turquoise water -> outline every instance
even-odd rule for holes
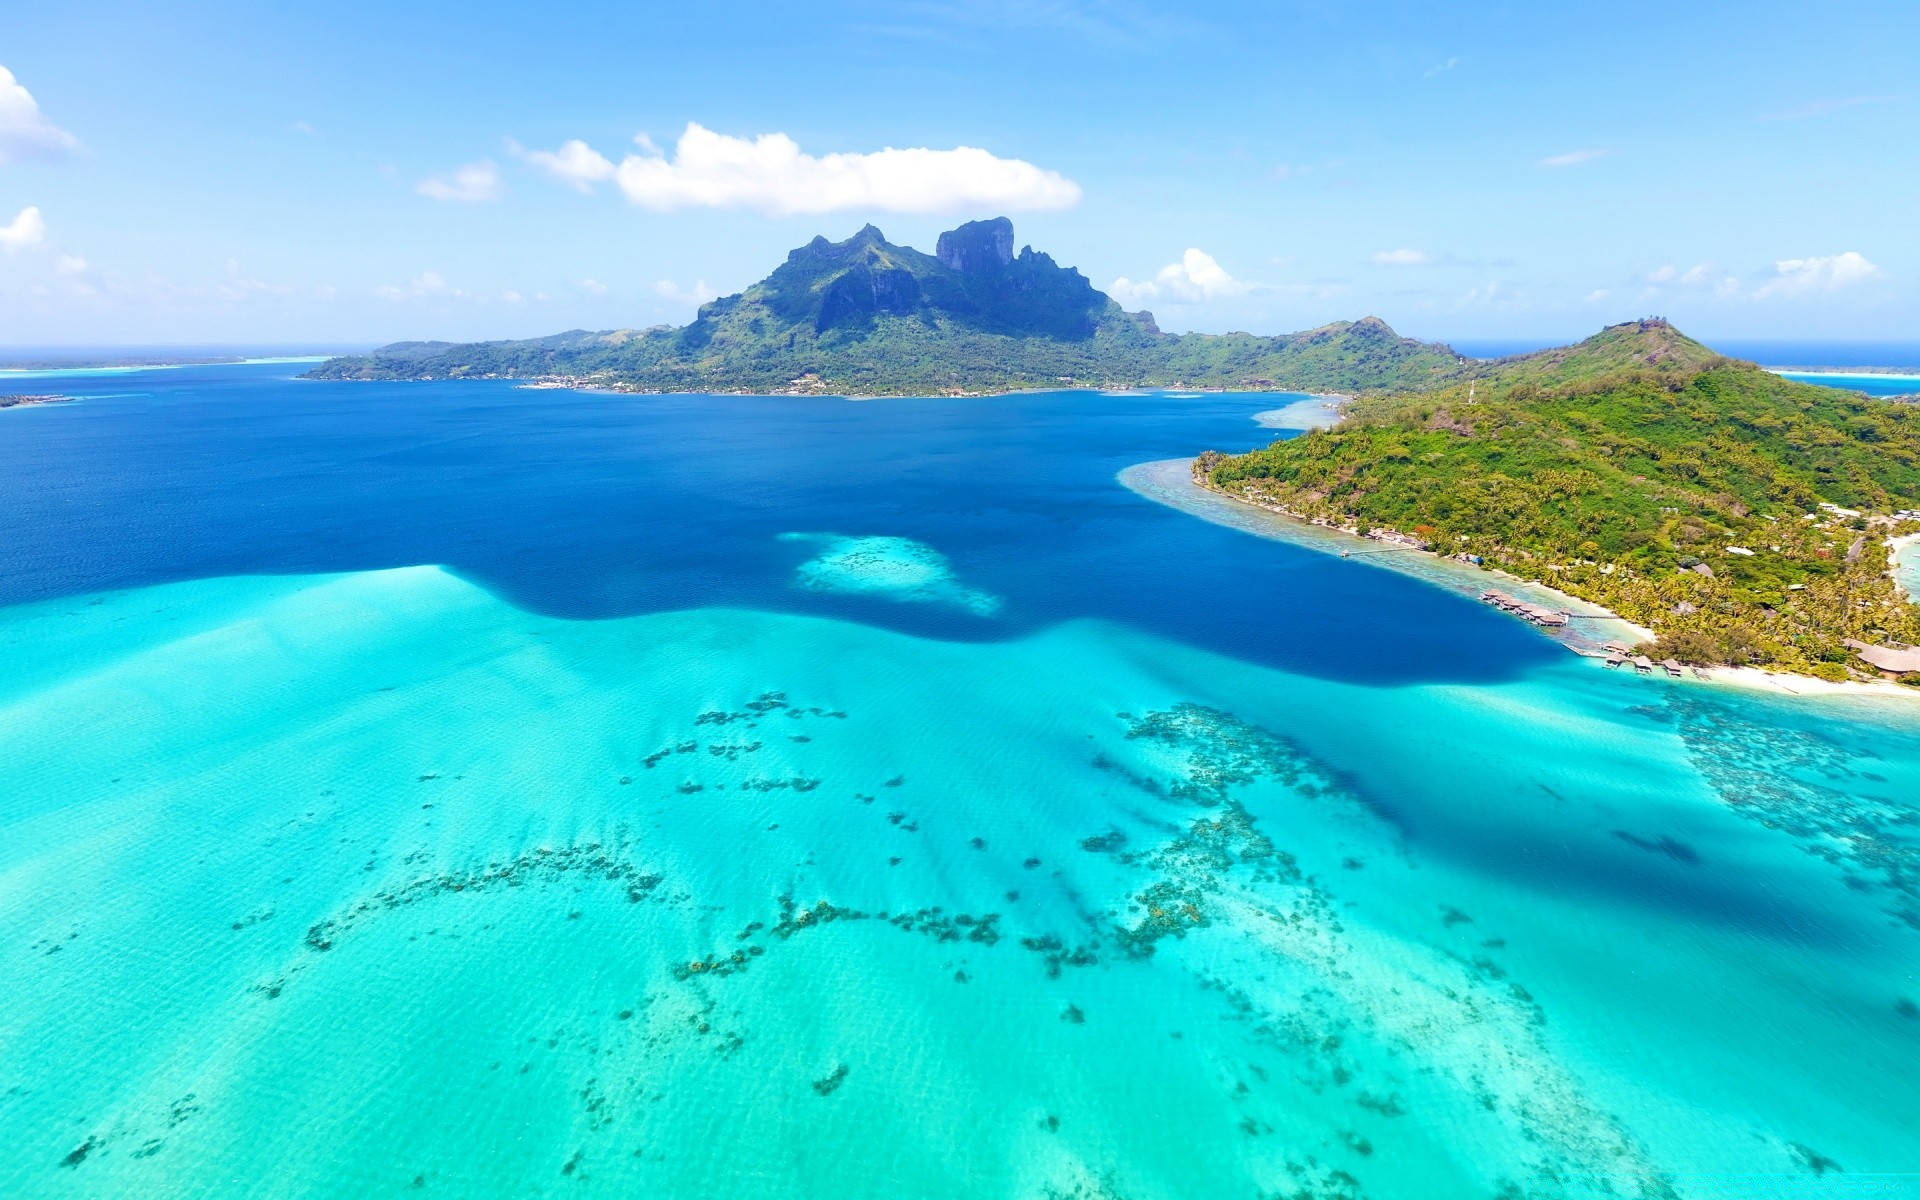
[[[114,536],[71,522],[64,550],[6,526],[19,596],[0,625],[0,1193],[41,1196],[455,1195],[1284,1197],[1913,1195],[1920,1084],[1920,706],[1889,700],[1779,698],[1602,672],[1437,586],[1215,526],[1135,496],[1112,473],[1166,440],[1221,437],[1272,400],[1109,400],[1133,432],[1076,433],[1075,397],[1032,400],[1017,431],[990,405],[631,408],[592,436],[622,456],[663,420],[769,445],[769,465],[894,422],[884,456],[925,487],[899,506],[809,466],[727,517],[744,477],[649,475],[643,499],[582,505],[579,526],[554,518],[574,489],[608,460],[483,449],[379,524],[381,537],[441,537],[464,568],[356,562],[405,544],[359,542],[340,516],[362,493],[308,469],[315,454],[353,471],[359,446],[430,475],[437,446],[467,447],[556,397],[458,385],[419,392],[438,437],[412,442],[390,391],[260,382],[242,398],[290,467],[201,482],[219,440],[154,467],[160,515],[140,520],[113,457],[174,436],[228,375],[202,371],[173,393],[29,411],[7,452],[104,461],[97,495],[44,501],[36,520],[121,505]],[[287,529],[342,522],[320,549],[352,569],[153,577],[162,554],[283,567]],[[513,570],[508,520],[573,548]],[[320,405],[349,437],[285,435]],[[1216,556],[1260,589],[1239,599],[1210,581]],[[218,531],[196,487],[247,513]],[[1113,597],[1105,554],[1141,580],[1134,596]],[[1049,453],[1005,469],[1005,436]],[[1373,659],[1394,613],[1415,629]],[[484,486],[490,539],[466,523]],[[700,537],[645,525],[670,510]],[[634,542],[587,534],[638,523]]]
[[[1870,396],[1886,396],[1907,395],[1920,392],[1920,374],[1817,372],[1802,372],[1780,371],[1783,377],[1801,382],[1862,392]]]

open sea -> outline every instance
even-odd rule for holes
[[[1447,585],[1190,512],[1175,469],[1146,479],[1139,464],[1266,444],[1275,396],[1051,393],[963,401],[600,395],[476,383],[300,382],[300,364],[7,376],[5,387],[82,398],[0,413],[0,1196],[34,1197],[1003,1197],[1039,1200],[1920,1196],[1920,697],[1796,697],[1608,673]]]

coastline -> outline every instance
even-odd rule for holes
[[[250,358],[228,358],[172,362],[18,366],[0,367],[0,383],[13,379],[47,378],[86,375],[112,375],[157,370],[173,370],[194,367],[285,364],[328,361],[328,355]]]
[[[1761,369],[1776,375],[1833,375],[1837,376],[1886,377],[1901,379],[1911,379],[1920,383],[1920,372],[1910,367],[1843,367],[1821,366],[1766,366]]]
[[[1367,565],[1398,571],[1475,601],[1497,580],[1499,586],[1516,597],[1574,613],[1574,621],[1558,636],[1542,634],[1584,656],[1600,655],[1605,642],[1624,639],[1649,641],[1653,633],[1600,606],[1553,588],[1495,569],[1458,562],[1427,551],[1378,542],[1339,528],[1315,524],[1279,509],[1201,486],[1191,476],[1192,457],[1137,464],[1118,473],[1118,481],[1136,494],[1214,523],[1326,553],[1364,561]]]
[[[11,409],[36,407],[40,406],[75,402],[78,398],[61,394],[0,394],[0,411]]]
[[[1233,388],[1156,386],[1078,385],[1041,386],[982,391],[851,393],[809,389],[768,390],[726,389],[647,390],[609,386],[561,377],[523,377],[495,376],[499,380],[523,379],[512,385],[518,390],[561,390],[600,395],[639,396],[698,395],[777,398],[821,398],[861,402],[901,399],[973,399],[1073,392],[1107,396],[1147,396],[1250,395],[1301,396],[1307,398],[1281,408],[1254,414],[1253,419],[1265,428],[1295,430],[1323,427],[1337,421],[1341,405],[1351,401],[1353,396],[1331,393],[1312,393],[1301,389],[1242,387]],[[1294,413],[1323,412],[1333,415],[1314,424],[1267,424],[1262,418],[1296,420]],[[340,379],[319,382],[445,382],[441,380],[384,380]]]
[[[1410,547],[1386,546],[1351,531],[1315,524],[1296,515],[1198,484],[1191,477],[1192,458],[1146,462],[1121,470],[1116,479],[1142,497],[1214,523],[1322,552],[1365,560],[1366,565],[1399,571],[1476,601],[1492,579],[1513,596],[1573,612],[1575,620],[1560,634],[1538,629],[1539,634],[1598,665],[1603,641],[1622,640],[1632,643],[1653,640],[1654,634],[1597,604],[1494,568],[1475,567]],[[1831,682],[1803,675],[1751,667],[1718,666],[1692,669],[1680,681],[1722,685],[1797,697],[1897,698],[1920,701],[1920,689],[1884,680]],[[1920,534],[1897,540],[1912,558],[1920,559]]]
[[[1252,418],[1261,428],[1304,432],[1310,430],[1331,427],[1341,419],[1346,405],[1355,398],[1349,395],[1330,393],[1306,393],[1307,398],[1281,408],[1257,413]]]

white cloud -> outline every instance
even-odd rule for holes
[[[678,304],[689,304],[698,306],[718,297],[718,292],[709,286],[704,279],[700,279],[689,289],[682,289],[671,280],[658,280],[654,286],[655,293],[663,298]]]
[[[764,134],[751,139],[719,134],[691,122],[677,141],[671,156],[658,152],[643,138],[635,138],[641,152],[626,155],[610,175],[631,202],[660,212],[695,207],[748,209],[775,215],[816,214],[852,209],[927,214],[985,210],[1004,211],[1065,209],[1079,202],[1081,188],[1062,176],[1017,159],[1005,159],[974,147],[884,149],[868,153],[807,154],[785,133]],[[584,191],[605,177],[611,162],[581,142],[573,140],[554,152],[529,152],[525,157]]]
[[[1776,261],[1774,278],[1754,292],[1759,297],[1790,296],[1821,292],[1833,292],[1879,276],[1880,269],[1857,252],[1849,251],[1836,255]]]
[[[76,276],[85,274],[88,268],[86,260],[78,256],[62,254],[55,261],[54,268],[57,274],[64,276]]]
[[[1538,161],[1540,166],[1552,168],[1564,168],[1584,164],[1610,155],[1613,151],[1606,149],[1580,149],[1556,155],[1548,156]]]
[[[1602,302],[1609,297],[1611,293],[1609,289],[1601,288],[1588,293],[1584,298],[1585,302],[1590,304]]]
[[[1450,56],[1442,63],[1436,65],[1423,73],[1423,78],[1431,78],[1455,68],[1459,63],[1459,58]]]
[[[1654,299],[1673,291],[1702,291],[1710,289],[1716,296],[1729,297],[1740,292],[1740,280],[1730,275],[1721,275],[1718,268],[1712,262],[1704,262],[1684,269],[1672,264],[1663,265],[1645,273],[1644,282],[1648,285],[1642,293],[1642,300]]]
[[[34,98],[6,67],[0,66],[0,164],[27,159],[47,159],[64,157],[78,149],[78,140],[46,119]]]
[[[584,278],[576,281],[576,286],[581,290],[589,294],[597,296],[606,294],[609,289],[606,285],[592,278]]]
[[[513,151],[529,163],[541,169],[557,180],[582,192],[591,192],[594,184],[613,179],[618,169],[613,162],[592,149],[581,139],[566,141],[557,151],[526,151],[512,144]]]
[[[490,159],[460,166],[448,175],[430,177],[418,184],[415,191],[436,200],[465,203],[475,203],[497,200],[504,190],[497,166]]]
[[[1428,265],[1433,261],[1431,255],[1423,251],[1408,248],[1375,252],[1370,259],[1376,265],[1400,267],[1406,267]]]
[[[1179,261],[1161,268],[1153,279],[1136,283],[1123,277],[1116,279],[1107,291],[1122,303],[1139,303],[1164,298],[1176,303],[1200,303],[1218,298],[1246,294],[1253,285],[1232,278],[1211,256],[1196,248],[1188,248]]]
[[[10,254],[43,244],[46,238],[46,225],[39,208],[31,206],[22,209],[8,225],[0,227],[0,249]]]

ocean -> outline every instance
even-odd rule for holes
[[[1920,1195],[1920,704],[1897,697],[1792,697],[1604,672],[1444,585],[1193,516],[1121,480],[1140,464],[1267,443],[1274,396],[1062,393],[926,400],[608,395],[519,389],[505,382],[315,383],[271,363],[48,378],[81,402],[0,412],[0,1073],[0,1194],[28,1196],[1394,1197]]]

